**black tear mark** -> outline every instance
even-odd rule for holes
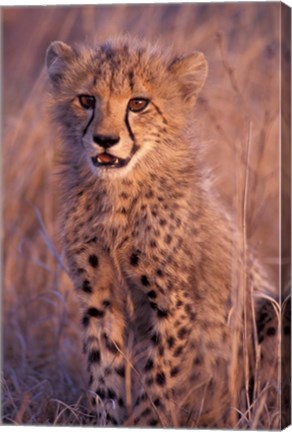
[[[135,145],[135,136],[132,130],[131,129],[129,122],[128,115],[129,112],[127,108],[125,118],[125,123],[129,134],[131,138]]]
[[[83,133],[82,137],[83,137],[85,136],[90,125],[94,118],[94,111],[93,109],[92,114],[89,121],[84,130]]]
[[[162,117],[163,121],[164,124],[168,124],[167,120],[166,119],[162,113],[162,112],[159,107],[155,104],[153,103],[155,102],[151,101],[152,104],[156,110],[158,114]]]

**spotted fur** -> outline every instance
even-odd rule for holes
[[[52,42],[47,53],[47,66],[52,85],[52,111],[62,135],[62,230],[67,259],[82,309],[82,322],[88,368],[91,405],[97,414],[99,424],[154,426],[232,426],[234,396],[244,388],[243,353],[241,344],[232,352],[234,336],[241,334],[235,318],[234,271],[242,265],[242,255],[234,253],[237,236],[228,218],[208,189],[198,142],[190,135],[193,128],[193,106],[207,76],[207,63],[203,55],[196,52],[184,57],[174,57],[140,43],[119,40],[97,47],[69,46],[61,42]],[[100,138],[108,137],[108,157],[116,158],[118,166],[95,166],[96,158],[104,152]],[[132,112],[128,102],[134,98],[146,99],[148,104],[141,112]],[[261,289],[267,282],[259,275],[255,286],[251,270],[247,278],[248,288]],[[94,109],[85,109],[80,103],[80,94],[95,97]],[[230,380],[232,365],[237,367],[237,388],[231,388]],[[130,382],[130,394],[125,382]]]

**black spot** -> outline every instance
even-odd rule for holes
[[[101,389],[102,388],[97,388],[96,392],[95,392],[100,398],[101,399],[103,400],[106,396],[105,390]]]
[[[84,252],[85,250],[85,248],[81,247],[83,248],[80,248],[74,251],[76,255],[77,254],[78,255]]]
[[[86,315],[84,315],[82,319],[82,324],[85,328],[86,327],[89,325],[89,317]]]
[[[153,403],[154,403],[155,406],[158,407],[161,405],[161,402],[159,398],[156,398]]]
[[[110,367],[106,367],[104,371],[104,375],[107,376],[111,375],[112,373],[112,369]]]
[[[167,246],[168,244],[169,246],[172,241],[172,236],[168,234],[164,237],[165,244],[166,242]]]
[[[103,334],[103,338],[105,343],[105,345],[108,351],[114,354],[115,354],[119,351],[118,350],[116,345],[118,344],[115,344],[110,340],[106,334]]]
[[[141,419],[141,417],[139,416],[135,418],[134,421],[134,425],[137,425]]]
[[[291,331],[290,327],[289,326],[285,326],[284,329],[284,334],[286,335],[290,335]]]
[[[149,358],[146,363],[145,367],[145,371],[149,371],[153,369],[154,364],[152,359],[150,358]]]
[[[152,190],[149,190],[145,195],[146,198],[153,198],[154,195]]]
[[[134,421],[134,425],[137,425],[139,422],[141,417],[139,416],[135,418]]]
[[[97,241],[97,237],[94,237],[89,239],[85,242],[86,244],[95,243]]]
[[[117,425],[118,425],[118,423],[116,419],[112,416],[111,415],[111,420],[112,424]]]
[[[179,368],[177,367],[173,367],[170,372],[171,377],[175,377],[179,372]]]
[[[116,394],[114,390],[110,388],[108,388],[108,398],[112,399],[116,399]]]
[[[89,281],[86,278],[83,282],[82,288],[84,292],[91,293],[92,293],[92,288]]]
[[[149,303],[152,309],[156,310],[157,308],[157,304],[155,302],[151,302],[151,300]]]
[[[130,263],[131,265],[136,267],[137,265],[138,267],[139,261],[139,253],[137,252],[135,253],[133,253],[130,258]]]
[[[159,223],[161,226],[165,226],[167,223],[168,222],[164,219],[160,219],[159,222]]]
[[[141,418],[142,417],[148,416],[152,412],[150,408],[146,408],[141,414]]]
[[[91,363],[99,363],[100,361],[100,352],[98,350],[94,350],[90,352],[88,357],[88,361]]]
[[[174,346],[175,342],[175,341],[174,337],[170,336],[167,340],[168,347],[171,348]]]
[[[178,307],[182,306],[183,304],[184,303],[180,300],[177,300],[176,305]]]
[[[83,268],[77,268],[77,273],[80,274],[84,273],[85,271],[85,269]]]
[[[141,398],[139,396],[136,400],[136,401],[134,405],[135,407],[139,406],[140,402],[141,402]]]
[[[158,420],[154,419],[151,419],[148,423],[149,426],[156,426],[158,424]]]
[[[96,402],[95,397],[92,397],[92,405],[95,406],[96,404]]]
[[[202,364],[202,360],[203,361],[201,356],[196,356],[193,362],[194,365],[197,365]]]
[[[159,372],[158,374],[157,372],[156,379],[156,383],[160,386],[164,386],[166,381],[165,375],[164,372]]]
[[[141,278],[141,283],[145,286],[149,286],[150,284],[147,276],[146,275],[142,275]]]
[[[122,367],[115,368],[115,371],[119,376],[124,377],[125,377],[125,368],[124,366],[120,366]]]
[[[158,276],[162,277],[163,275],[163,271],[161,269],[157,269],[156,273],[157,273]]]
[[[188,313],[192,312],[192,305],[188,303],[186,305],[185,303],[184,309],[186,313]]]
[[[194,312],[190,312],[189,315],[190,322],[191,321],[195,321],[196,318],[196,314]]]
[[[107,413],[106,419],[107,421],[115,425],[118,425],[118,423],[116,419],[112,416],[108,414]]]
[[[183,327],[179,329],[178,333],[178,337],[182,339],[183,339],[187,336],[188,332],[188,329],[185,327]]]
[[[273,327],[269,327],[267,330],[266,334],[269,336],[272,336],[276,334],[276,329]]]
[[[129,85],[131,90],[133,90],[134,86],[134,74],[132,70],[130,70],[128,74]]]
[[[151,338],[151,342],[152,341],[154,345],[158,345],[160,343],[161,337],[159,333],[154,333]]]
[[[89,385],[90,387],[93,382],[93,376],[94,375],[90,374],[89,381]]]
[[[120,197],[124,199],[128,199],[129,197],[129,196],[126,192],[122,192],[120,195]]]
[[[89,316],[96,317],[96,318],[100,318],[104,316],[104,311],[102,311],[94,307],[90,307],[92,308],[89,308],[87,312]]]
[[[120,407],[124,407],[124,402],[122,398],[119,398],[118,401],[118,403]]]
[[[150,290],[152,291],[147,292],[147,296],[150,298],[154,298],[153,299],[157,297],[157,296],[154,290]]]
[[[146,380],[146,384],[150,387],[153,383],[153,381],[154,383],[153,378],[149,377],[151,378],[149,378]]]
[[[178,357],[182,354],[183,350],[183,348],[184,347],[180,346],[176,348],[173,355],[175,356],[173,357]]]
[[[93,254],[94,255],[89,255],[88,260],[89,264],[94,268],[98,267],[98,260],[97,256]]]
[[[104,300],[103,303],[102,303],[105,308],[109,307],[111,304],[112,303],[108,300]]]
[[[127,211],[125,207],[121,207],[120,209],[120,213],[124,215],[127,214]]]
[[[141,401],[145,401],[149,398],[148,397],[147,393],[142,393],[142,395],[140,397]]]
[[[161,344],[158,349],[158,354],[161,356],[165,355],[164,354],[164,348]]]
[[[158,318],[164,318],[168,317],[169,313],[167,310],[163,309],[159,309],[158,308],[157,313]]]

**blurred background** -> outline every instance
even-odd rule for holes
[[[241,200],[239,184],[245,174],[248,178],[247,201],[247,239],[267,269],[275,288],[275,296],[278,291],[279,240],[280,118],[280,3],[197,3],[193,4],[163,4],[66,7],[6,7],[2,9],[3,43],[3,194],[4,198],[3,295],[3,322],[4,384],[2,396],[2,417],[4,422],[18,424],[79,424],[87,421],[84,396],[86,391],[85,373],[82,366],[82,348],[79,326],[79,311],[71,283],[66,273],[58,232],[58,211],[56,203],[58,180],[56,174],[55,153],[58,142],[55,127],[50,124],[47,107],[48,82],[44,66],[45,52],[51,41],[100,43],[119,34],[128,34],[132,37],[145,38],[166,48],[172,46],[175,53],[182,54],[197,50],[204,52],[209,64],[209,75],[194,112],[194,127],[205,151],[206,165],[212,169],[214,180],[214,191],[236,220]],[[289,269],[289,213],[282,225],[282,247],[285,279]],[[284,188],[281,199],[290,206],[289,190]],[[287,172],[284,183],[289,181]]]

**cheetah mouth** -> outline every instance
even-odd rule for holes
[[[94,166],[98,167],[115,168],[119,168],[126,165],[128,162],[128,158],[126,159],[122,159],[112,155],[105,152],[101,154],[91,158],[92,162],[93,162]]]
[[[92,162],[95,167],[102,168],[110,168],[112,169],[125,167],[130,161],[136,152],[137,150],[136,146],[134,146],[129,157],[123,159],[111,154],[104,152],[91,158]]]

